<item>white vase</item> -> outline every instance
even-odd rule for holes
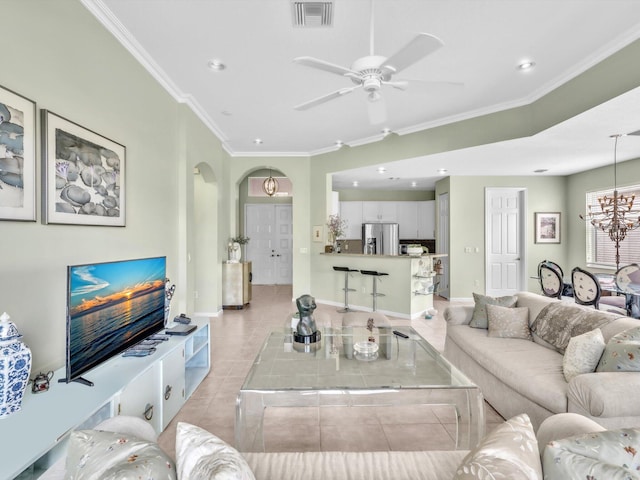
[[[28,384],[31,367],[32,357],[30,349],[20,340],[21,336],[14,323],[9,321],[9,315],[5,312],[0,317],[0,419],[20,410],[24,393]]]

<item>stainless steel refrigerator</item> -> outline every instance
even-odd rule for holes
[[[399,227],[398,223],[362,223],[362,232],[363,254],[389,255],[399,255]]]

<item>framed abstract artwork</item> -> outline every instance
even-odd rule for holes
[[[43,215],[45,223],[111,226],[125,226],[126,199],[125,180],[126,150],[124,146],[88,129],[46,110],[42,110],[43,190]]]
[[[561,243],[560,240],[561,227],[560,222],[560,212],[547,213],[541,212],[535,212],[535,243]]]
[[[36,114],[36,103],[12,91],[0,86],[0,220],[36,221],[36,162],[35,158]]]

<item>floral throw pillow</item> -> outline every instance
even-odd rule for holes
[[[542,480],[542,473],[537,441],[528,415],[520,414],[510,419],[497,427],[483,438],[479,444],[463,459],[452,480],[503,479]],[[573,478],[571,477],[556,477],[560,478]]]
[[[640,327],[636,327],[619,333],[611,338],[607,344],[601,359],[597,367],[597,372],[623,372],[640,371]]]
[[[511,308],[494,305],[486,305],[488,316],[488,337],[515,338],[533,340],[528,322],[529,316],[529,311],[528,307],[517,307]]]
[[[543,454],[543,466],[545,478],[572,479],[615,480],[629,480],[640,479],[640,429],[617,429],[574,436],[550,442],[546,447]]]
[[[486,307],[488,304],[506,307],[515,307],[517,300],[517,296],[492,297],[474,293],[473,294],[475,304],[472,318],[469,325],[475,328],[479,328],[488,329],[488,316]]]
[[[131,435],[121,433],[96,430],[80,430],[71,433],[66,461],[66,479],[80,480],[84,479],[91,480],[95,479],[108,480],[131,480],[140,478],[162,480],[176,480],[177,476],[174,463],[160,448],[156,443],[143,440]]]
[[[577,375],[594,372],[605,349],[605,341],[599,328],[571,338],[565,351],[563,358],[563,373],[566,381],[568,382]]]

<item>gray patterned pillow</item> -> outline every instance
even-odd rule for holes
[[[545,478],[571,479],[618,480],[627,480],[640,479],[640,456],[638,452],[640,448],[640,429],[620,429],[592,433],[570,437],[548,443],[543,454],[543,463]]]
[[[488,304],[506,307],[515,307],[518,298],[514,296],[492,297],[473,293],[474,300],[475,304],[472,318],[469,325],[475,328],[479,328],[488,329],[488,317],[486,307]]]
[[[552,345],[559,353],[564,353],[571,337],[577,336],[600,327],[616,319],[613,315],[607,314],[594,309],[581,308],[574,305],[559,301],[551,303],[542,309],[531,326],[532,333]]]
[[[619,333],[611,338],[607,344],[596,370],[598,372],[636,372],[640,371],[640,327],[636,327]]]
[[[566,381],[568,382],[577,375],[594,372],[602,355],[605,348],[605,342],[600,329],[595,329],[591,331],[571,338],[564,354],[563,361],[563,373]]]
[[[176,458],[178,477],[182,480],[192,479],[197,480],[205,479],[214,480],[256,480],[246,461],[238,451],[216,436],[201,428],[180,421],[177,425],[176,440]]]
[[[513,338],[532,340],[532,337],[528,322],[529,316],[529,311],[528,307],[517,307],[511,308],[494,305],[486,305],[488,316],[488,337]]]
[[[72,431],[70,438],[66,461],[66,478],[76,480],[100,478],[106,480],[125,480],[141,478],[151,478],[161,480],[177,480],[174,463],[160,448],[156,443],[140,439],[132,435],[120,433],[95,430]]]
[[[536,437],[528,415],[521,414],[510,419],[497,427],[483,438],[475,448],[467,454],[458,468],[453,480],[504,479],[542,480],[541,464]],[[560,478],[572,478],[570,477],[556,477]]]

